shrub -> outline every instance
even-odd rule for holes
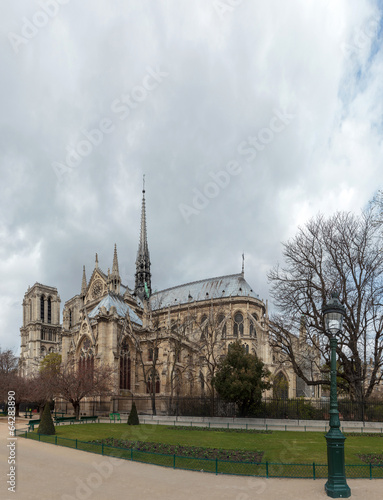
[[[50,435],[54,435],[55,433],[55,429],[52,418],[50,410],[50,406],[49,402],[46,402],[44,409],[38,429],[38,434]]]
[[[130,425],[139,425],[139,420],[135,403],[133,402],[132,406],[128,419],[127,424]]]

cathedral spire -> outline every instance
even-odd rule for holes
[[[85,264],[83,267],[82,283],[81,288],[81,295],[85,296],[84,295],[86,294],[87,286],[87,282],[85,268]]]
[[[112,275],[119,275],[118,259],[117,254],[117,248],[115,243],[114,250],[113,264],[112,269]]]
[[[98,255],[96,252],[95,259],[95,269],[98,269],[99,265],[98,260]]]
[[[151,284],[150,261],[147,239],[146,216],[145,193],[145,177],[144,175],[143,180],[141,219],[140,238],[136,261],[135,288],[135,293],[142,299],[148,299],[151,294]]]
[[[108,271],[108,277],[109,289],[118,294],[120,293],[121,277],[120,279],[119,270],[117,252],[117,247],[115,243],[114,248],[114,255],[113,260],[112,273],[110,274],[109,268]]]
[[[143,193],[142,202],[141,217],[140,240],[139,245],[138,254],[144,254],[148,256],[149,257],[148,245],[147,240],[146,217],[145,194],[145,176],[143,176],[143,186],[142,195]]]

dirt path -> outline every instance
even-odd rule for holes
[[[5,500],[119,500],[123,499],[148,500],[162,499],[171,500],[205,500],[248,500],[252,499],[273,500],[303,500],[328,498],[324,491],[325,480],[272,479],[250,478],[235,476],[217,476],[210,474],[178,470],[108,458],[89,453],[18,438],[16,445],[16,493],[8,492],[6,483],[9,466],[7,462],[9,454],[7,428],[6,424],[0,422],[0,499]],[[383,496],[383,479],[381,480],[348,480],[353,500],[380,500]]]

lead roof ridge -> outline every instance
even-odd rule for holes
[[[152,296],[172,290],[186,286],[209,281],[222,279],[232,277],[240,277],[244,279],[246,281],[243,277],[241,273],[237,273],[235,274],[227,275],[210,278],[203,279],[183,284],[172,287],[162,290],[153,293]]]

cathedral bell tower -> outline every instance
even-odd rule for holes
[[[146,219],[145,194],[145,186],[143,183],[143,195],[142,202],[141,219],[140,238],[136,261],[135,286],[135,294],[142,300],[148,300],[151,294],[151,283],[150,262],[150,258],[147,240]]]
[[[28,287],[28,289],[24,296],[23,305],[23,325],[20,329],[21,337],[20,370],[20,376],[28,376],[38,372],[39,365],[46,355],[53,353],[59,353],[61,349],[60,301],[60,298],[56,288],[40,284],[36,282],[32,287]]]

